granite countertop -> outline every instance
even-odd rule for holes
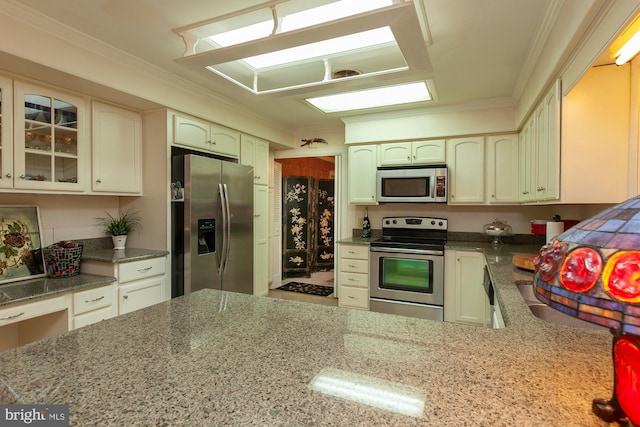
[[[0,307],[15,303],[19,303],[66,292],[72,292],[110,284],[116,281],[115,277],[81,273],[77,275],[65,278],[40,278],[23,280],[0,285]],[[127,248],[123,250],[116,250],[89,243],[84,246],[81,261],[88,260],[116,263],[120,263],[158,257],[167,255],[168,251],[132,248]]]
[[[613,381],[610,333],[546,323],[531,314],[513,282],[520,278],[531,278],[531,274],[511,266],[512,253],[532,251],[519,245],[502,247],[497,251],[476,242],[458,242],[456,248],[485,251],[507,328],[492,329],[212,290],[204,290],[38,342],[0,353],[0,402],[19,403],[70,404],[70,425],[230,425],[289,426],[311,425],[484,426],[608,426],[591,412],[591,399],[610,396]],[[373,385],[416,397],[419,415],[407,415],[315,391],[310,385],[330,376],[344,380],[351,393]],[[3,382],[10,387],[1,392]]]

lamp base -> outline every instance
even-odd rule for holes
[[[615,399],[608,400],[601,398],[595,398],[592,403],[592,409],[593,413],[603,420],[610,423],[613,422],[618,422],[626,418],[626,416]]]

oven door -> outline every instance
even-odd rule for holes
[[[408,253],[398,248],[371,247],[370,258],[370,298],[442,306],[444,301],[444,257],[441,251],[437,254],[417,253]]]

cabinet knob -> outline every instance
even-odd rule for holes
[[[25,175],[23,174],[21,175],[20,176],[21,179],[25,179]]]
[[[6,176],[6,178],[11,178],[12,177],[11,173],[7,173]]]
[[[97,184],[98,182],[98,184],[102,182],[101,179],[97,179],[96,182]]]
[[[256,218],[262,216],[259,214],[254,214],[254,218],[255,216]]]
[[[124,299],[128,299],[128,295],[124,295],[123,298]]]
[[[413,159],[415,160],[417,158],[414,154]]]
[[[409,156],[407,156],[407,160],[411,160],[411,157]]]

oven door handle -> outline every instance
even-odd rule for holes
[[[412,249],[404,248],[400,249],[398,248],[376,247],[370,247],[370,251],[373,252],[395,253],[402,254],[411,254],[428,255],[443,256],[445,251],[434,250]]]

